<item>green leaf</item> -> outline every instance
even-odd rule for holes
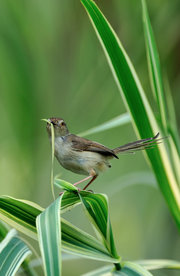
[[[6,225],[3,221],[0,221],[0,241],[2,241],[5,237],[9,230],[9,227],[7,226]]]
[[[131,262],[124,262],[122,266],[123,266],[122,269],[117,275],[128,276],[152,276],[152,274],[144,268],[138,264]]]
[[[160,68],[160,64],[157,47],[156,44],[152,28],[147,9],[146,2],[145,0],[142,0],[142,5],[143,21],[145,38],[146,44],[146,48],[148,60],[150,78],[151,82],[152,89],[154,92],[155,97],[157,101],[158,106],[160,115],[161,115],[161,122],[162,130],[163,128],[165,134],[168,134],[170,129],[169,130],[168,120],[169,122],[168,117],[166,104],[163,86],[163,82]],[[168,141],[168,142],[170,149],[172,161],[173,166],[174,165],[176,176],[177,174],[177,182],[180,183],[180,169],[179,171],[180,163],[180,158],[178,155],[178,149],[175,145],[173,140]],[[174,106],[170,107],[170,112],[172,120],[174,127],[176,127],[176,123],[175,115],[172,111],[173,107]],[[169,104],[173,105],[171,97],[169,92],[169,98],[170,102]],[[178,132],[177,128],[176,128],[176,132]],[[172,133],[170,132],[170,134],[174,134]]]
[[[81,204],[81,202],[79,196],[77,196],[77,194],[70,192],[72,193],[66,192],[65,192],[63,196],[61,207],[61,212],[63,213],[68,211],[80,204]]]
[[[1,219],[12,227],[23,233],[28,236],[34,239],[37,239],[36,224],[35,219],[36,221],[36,218],[44,209],[38,205],[34,203],[29,201],[25,201],[6,196],[1,196],[0,199],[0,219]]]
[[[172,92],[171,91],[169,82],[167,76],[165,79],[165,87],[167,103],[168,111],[168,131],[172,137],[173,141],[178,152],[179,157],[180,155],[180,139],[178,131],[178,126],[176,117],[175,108],[172,96]]]
[[[36,220],[38,236],[41,253],[44,266],[45,274],[45,275],[50,276],[52,275],[57,276],[55,275],[60,276],[61,274],[61,266],[62,268],[61,261],[61,229],[60,212],[60,208],[62,196],[60,196],[47,208],[38,216]]]
[[[112,265],[110,266],[106,266],[99,268],[87,273],[83,274],[82,276],[107,276],[105,275],[109,276],[113,275],[113,267]]]
[[[82,136],[87,136],[92,134],[97,133],[114,128],[120,126],[124,125],[130,122],[131,122],[131,118],[129,114],[127,113],[123,113],[125,114],[121,114],[121,115],[114,118],[98,126],[94,127],[79,134],[77,135]]]
[[[146,270],[154,270],[167,268],[170,269],[180,269],[180,262],[171,260],[140,260],[142,261],[132,262],[125,262],[123,265],[122,269],[119,271],[114,271],[113,266],[105,266],[92,271],[87,273],[83,274],[83,276],[109,276],[113,275],[132,276],[140,276],[145,275],[149,276],[152,275],[151,273]]]
[[[168,120],[168,132],[171,136],[169,140],[169,145],[171,157],[172,162],[174,166],[174,170],[177,178],[177,182],[180,183],[180,169],[179,171],[180,163],[180,139],[178,131],[177,121],[176,118],[175,109],[171,93],[169,84],[167,78],[165,83],[166,85],[166,87],[167,101],[169,117]]]
[[[61,211],[62,213],[66,212],[70,210],[76,206],[81,203],[78,195],[77,194],[78,188],[72,184],[64,180],[59,179],[55,178],[54,181],[54,185],[61,189],[63,189],[67,191],[70,191],[70,194],[69,192],[66,192],[64,193],[61,205]],[[76,192],[75,193],[71,193],[72,192]]]
[[[62,244],[62,250],[68,253],[73,254],[86,258],[110,262],[113,263],[117,261],[115,258],[113,258],[99,241],[87,233],[81,230],[65,220],[66,219],[61,218]],[[28,201],[19,200],[8,196],[0,197],[0,219],[1,219],[12,227],[13,227],[27,236],[37,240],[36,219],[37,217],[44,209],[38,205],[32,202]],[[72,200],[72,196],[69,195],[68,199],[68,192],[66,192],[63,197],[62,202],[63,208],[66,209],[67,208],[65,203],[63,203],[64,197],[68,206],[70,205],[69,201]],[[73,194],[75,201],[81,201],[77,195]]]
[[[85,208],[86,212],[92,223],[100,240],[103,242],[108,251],[112,256],[112,257],[117,259],[117,261],[121,260],[117,253],[114,242],[112,230],[109,215],[108,205],[108,201],[106,196],[102,194],[93,194],[88,192],[82,191],[79,194],[81,200]]]
[[[180,261],[168,260],[140,260],[142,261],[137,261],[137,263],[149,270],[154,270],[167,268],[170,269],[180,269]]]
[[[129,262],[124,262],[122,265],[122,266],[121,270],[114,270],[112,266],[108,266],[102,267],[88,273],[82,275],[85,276],[122,276],[152,276],[152,274],[144,268],[138,264],[137,263]]]
[[[161,73],[159,57],[157,48],[152,28],[147,9],[145,0],[142,0],[142,8],[143,20],[144,30],[146,45],[146,49],[148,61],[148,67],[150,76],[151,86],[154,93],[155,98],[157,102],[161,118],[161,122],[162,130],[163,128],[166,134],[167,132],[167,111],[164,93],[163,87],[163,83]]]
[[[61,222],[63,231],[62,232],[62,241],[63,251],[67,252],[68,253],[72,253],[78,255],[78,256],[97,260],[109,262],[113,263],[117,262],[117,259],[113,258],[99,241],[87,233],[86,233],[73,225],[66,221],[65,225],[62,220]]]
[[[27,256],[28,256],[32,253],[30,249],[28,247],[17,235],[17,233],[15,229],[11,229],[8,233],[4,239],[0,244],[0,271],[1,275],[11,276],[16,274],[17,271]]]
[[[134,68],[129,58],[121,44],[117,36],[112,28],[95,3],[91,0],[81,0],[89,16],[93,26],[100,41],[119,89],[122,94],[123,98],[132,118],[135,129],[141,138],[152,137],[159,132],[159,127],[150,106]],[[169,160],[167,151],[163,143],[152,150],[147,150],[146,152],[157,179],[160,188],[176,221],[176,222],[180,230],[180,189],[175,177]]]
[[[72,184],[64,180],[58,179],[55,178],[54,182],[54,186],[55,184],[58,188],[62,188],[63,190],[70,191],[78,191],[78,188]]]

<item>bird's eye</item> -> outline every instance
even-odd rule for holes
[[[63,122],[62,121],[61,126],[64,126],[66,124]]]

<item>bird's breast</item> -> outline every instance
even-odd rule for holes
[[[106,158],[102,155],[98,153],[87,151],[77,151],[73,149],[70,143],[66,143],[62,138],[59,138],[55,140],[55,155],[60,164],[65,168],[74,172],[80,174],[88,175],[93,168],[97,173],[98,173],[105,170],[110,166]]]

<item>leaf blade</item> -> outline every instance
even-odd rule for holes
[[[37,240],[36,218],[44,209],[38,205],[32,202],[28,201],[19,200],[11,197],[5,196],[0,198],[0,219],[1,219],[8,224],[27,236]],[[61,218],[62,240],[62,250],[68,253],[77,255],[85,258],[96,259],[113,263],[116,262],[116,259],[112,258],[104,248],[99,242],[98,240],[93,237],[65,220],[66,219]],[[64,208],[66,208],[66,203],[68,204],[68,199],[64,204]],[[27,219],[31,216],[31,220]],[[64,198],[66,193],[65,193],[63,197]],[[68,197],[68,195],[65,196]],[[78,199],[79,202],[79,196]],[[63,198],[62,201],[63,204]]]
[[[36,220],[37,230],[40,248],[44,266],[45,274],[45,275],[50,276],[52,275],[57,276],[55,275],[60,276],[61,274],[61,235],[60,206],[62,197],[58,197],[55,201],[38,216]]]
[[[119,275],[126,276],[124,275],[129,276],[153,276],[150,272],[138,264],[137,264],[133,262],[124,262],[123,265],[123,267],[119,274]]]
[[[137,261],[137,263],[149,270],[154,270],[166,268],[171,269],[180,269],[180,263],[179,261],[169,260],[162,259],[158,260],[154,260],[152,259],[150,260],[143,260]]]
[[[162,77],[161,73],[159,57],[156,43],[151,24],[145,0],[141,0],[142,6],[142,11],[144,30],[146,45],[146,49],[148,60],[148,66],[151,84],[152,89],[154,93],[154,95],[158,105],[161,118],[161,122],[162,130],[163,128],[166,134],[167,132],[167,110],[164,93]]]
[[[121,93],[125,103],[132,117],[133,124],[138,135],[142,138],[153,137],[159,130],[157,122],[149,104],[134,68],[129,58],[114,31],[93,0],[80,0],[84,6],[102,46],[111,69],[117,85]],[[152,150],[146,151],[146,156],[150,162],[156,176],[160,188],[168,204],[170,210],[180,230],[180,190],[171,166],[165,146],[162,144]]]
[[[106,196],[102,194],[94,194],[83,191],[82,190],[79,194],[82,204],[83,204],[87,214],[90,218],[96,230],[97,235],[99,238],[104,244],[108,251],[112,256],[113,258],[117,259],[117,264],[120,260],[120,258],[117,253],[115,246],[109,215],[108,206],[108,201]]]
[[[8,233],[4,239],[0,244],[0,271],[1,275],[7,275],[5,276],[15,275],[19,268],[23,262],[27,257],[28,256],[32,254],[31,250],[28,247],[17,235],[17,233],[15,229],[11,229]]]

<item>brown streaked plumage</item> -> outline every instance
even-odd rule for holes
[[[98,143],[75,135],[70,133],[68,129],[66,124],[62,118],[48,118],[49,123],[47,123],[47,129],[50,140],[51,140],[51,122],[54,126],[55,142],[55,155],[60,164],[65,168],[75,173],[87,175],[88,176],[73,185],[76,185],[87,180],[91,178],[90,182],[85,186],[83,190],[85,190],[97,177],[99,173],[104,171],[111,166],[108,161],[113,158],[118,158],[117,154],[127,152],[134,152],[140,150],[148,149],[153,147],[161,142],[163,138],[158,138],[159,133],[155,136],[151,138],[143,139],[123,145],[114,149],[110,149],[103,145]]]

